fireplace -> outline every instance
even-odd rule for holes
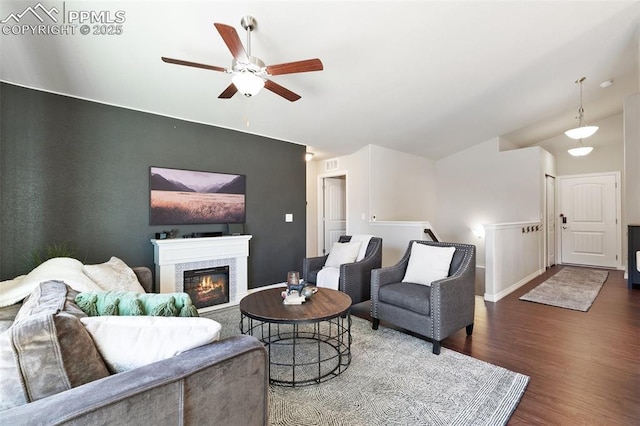
[[[184,271],[183,280],[183,286],[184,290],[191,298],[197,309],[223,304],[229,303],[229,265],[222,266],[212,267],[201,269]]]
[[[161,293],[186,292],[184,286],[185,272],[204,269],[228,266],[228,302],[197,309],[201,313],[239,304],[240,300],[248,294],[248,269],[249,241],[252,235],[240,235],[238,236],[228,236],[193,238],[177,238],[158,240],[151,240],[154,247],[154,255],[156,287]]]

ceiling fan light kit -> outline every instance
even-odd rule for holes
[[[246,51],[235,29],[229,25],[218,23],[213,23],[233,57],[232,66],[228,69],[216,66],[170,58],[162,57],[163,62],[222,72],[232,74],[232,82],[217,98],[228,99],[234,96],[238,91],[246,97],[255,96],[263,87],[272,92],[292,102],[296,101],[302,97],[269,79],[274,75],[298,73],[323,70],[323,63],[317,58],[268,66],[259,58],[251,56],[251,32],[258,26],[255,18],[251,16],[244,16],[241,20],[241,24],[247,33]]]
[[[247,71],[243,71],[233,75],[232,82],[240,93],[247,97],[250,97],[255,95],[263,88],[265,84],[264,80],[253,73]]]

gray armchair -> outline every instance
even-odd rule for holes
[[[344,264],[340,266],[339,285],[339,289],[350,296],[353,304],[369,300],[371,293],[371,271],[376,268],[380,268],[382,261],[382,238],[376,237],[372,237],[369,242],[364,258],[358,262]],[[324,265],[329,254],[324,256],[307,258],[303,258],[303,278],[307,283],[316,284],[317,275]],[[339,237],[339,242],[350,242],[351,236],[344,236]]]
[[[426,337],[433,341],[433,354],[440,354],[441,341],[461,328],[466,327],[467,336],[472,335],[475,309],[475,246],[465,244],[412,240],[402,259],[395,266],[372,270],[371,287],[371,315],[373,319],[372,329],[377,330],[381,320]],[[449,276],[432,282],[430,286],[402,281],[409,261],[413,241],[434,246],[455,247],[449,270]]]

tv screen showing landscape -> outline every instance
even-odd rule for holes
[[[245,223],[245,215],[246,177],[243,175],[151,167],[150,172],[150,225],[208,224]]]

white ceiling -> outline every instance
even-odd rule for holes
[[[584,92],[586,121],[593,122],[620,112],[624,96],[638,91],[638,40],[640,1],[279,1],[83,1],[41,1],[42,5],[66,10],[125,12],[122,35],[0,35],[1,80],[15,84],[308,145],[320,158],[348,154],[372,144],[437,159],[500,135],[521,147],[559,135],[573,124],[580,99],[576,79],[585,75]],[[252,53],[268,65],[317,57],[323,61],[324,71],[272,77],[274,81],[303,96],[293,104],[266,90],[249,100],[238,94],[228,101],[216,98],[230,84],[230,76],[222,73],[163,63],[159,57],[164,56],[230,68],[232,57],[212,23],[219,22],[235,26],[244,44],[247,38],[239,22],[243,15],[255,16],[259,25],[252,35]],[[37,0],[15,2],[3,0],[0,6],[0,20],[37,4]],[[598,83],[613,78],[614,86],[602,90]]]

